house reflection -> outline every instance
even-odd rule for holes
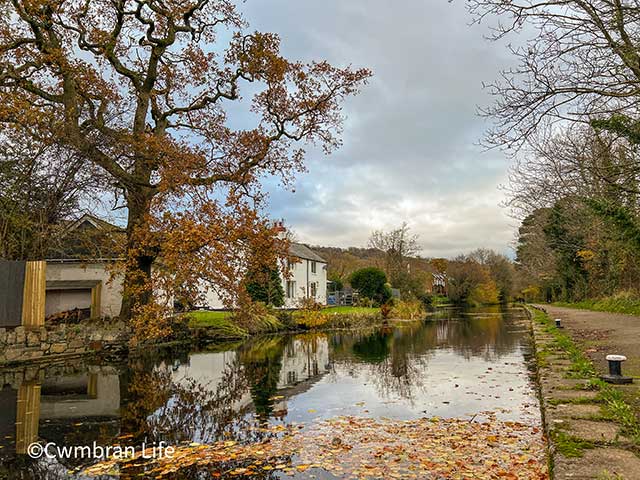
[[[116,372],[111,373],[91,373],[70,377],[63,377],[47,379],[42,383],[41,392],[42,397],[40,409],[42,420],[96,417],[118,417],[120,405],[120,379]]]
[[[250,340],[235,351],[192,354],[187,364],[181,365],[173,371],[173,381],[185,387],[195,384],[205,388],[215,398],[222,400],[223,394],[229,399],[233,398],[232,408],[240,415],[252,412],[264,419],[272,415],[279,416],[286,412],[286,397],[300,393],[304,389],[308,389],[330,370],[329,355],[329,342],[326,335],[311,334],[298,337],[269,337]],[[232,394],[223,387],[234,384],[236,391]]]
[[[324,335],[309,335],[307,338],[293,339],[286,345],[285,353],[283,357],[281,370],[278,383],[278,389],[290,387],[302,382],[316,379],[329,371],[330,367],[329,358],[329,345],[328,338]]]
[[[24,455],[31,443],[41,440],[57,442],[68,435],[77,436],[81,431],[93,437],[88,428],[77,429],[78,422],[89,422],[94,426],[110,422],[119,418],[120,404],[120,380],[116,370],[110,368],[92,371],[88,373],[47,378],[41,382],[32,380],[23,382],[16,389],[6,385],[0,392],[0,433],[5,440],[15,439],[15,454]]]

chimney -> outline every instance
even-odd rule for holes
[[[284,220],[276,220],[278,221],[274,221],[274,228],[277,234],[278,238],[284,238],[286,235],[287,230],[284,225]]]

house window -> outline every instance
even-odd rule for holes
[[[296,296],[296,282],[294,281],[287,281],[287,290],[286,292],[287,298],[295,298]]]
[[[291,258],[287,260],[287,268],[290,270],[292,270],[295,266],[297,262]]]
[[[316,261],[312,261],[311,264],[311,272],[315,274],[317,271],[317,263]]]
[[[317,283],[314,282],[310,284],[310,291],[311,297],[314,297],[315,299],[317,292]]]

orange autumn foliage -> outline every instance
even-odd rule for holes
[[[327,154],[339,146],[342,122],[341,107],[344,98],[357,93],[371,73],[365,69],[337,68],[323,61],[307,63],[287,60],[280,53],[280,37],[271,33],[252,32],[230,0],[61,0],[0,0],[0,131],[26,131],[39,142],[57,145],[83,158],[86,164],[103,171],[108,181],[96,195],[114,199],[114,207],[127,210],[127,239],[123,254],[124,298],[121,317],[139,317],[138,325],[146,325],[145,337],[164,334],[166,327],[159,319],[165,318],[175,292],[194,299],[199,281],[215,284],[227,301],[236,295],[248,257],[269,263],[286,251],[262,212],[266,200],[260,184],[265,177],[279,177],[284,186],[290,186],[295,174],[304,170],[304,143],[318,144]],[[232,127],[227,106],[237,102],[248,108],[252,125],[241,128]],[[219,39],[232,38],[225,46]]]

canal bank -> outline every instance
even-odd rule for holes
[[[335,312],[330,309],[314,311],[310,322],[304,312],[281,311],[276,315],[267,315],[254,319],[250,324],[228,317],[222,317],[216,312],[202,312],[176,317],[171,326],[171,333],[167,337],[144,341],[134,341],[134,332],[130,325],[117,319],[92,319],[48,324],[35,328],[20,326],[9,328],[0,328],[0,368],[20,364],[55,362],[60,359],[84,356],[119,355],[123,360],[130,356],[137,356],[141,351],[180,344],[195,347],[210,344],[244,341],[251,337],[272,334],[302,333],[308,331],[323,331],[379,327],[384,323],[400,321],[392,319],[384,320],[379,309],[354,308],[343,312]]]
[[[605,384],[597,378],[599,373],[585,351],[584,345],[575,342],[570,328],[556,328],[553,321],[541,306],[528,309],[531,316],[536,359],[541,395],[541,406],[545,427],[549,441],[551,466],[554,480],[575,479],[636,479],[640,470],[639,446],[640,436],[640,427],[635,413],[626,400],[623,389]]]

